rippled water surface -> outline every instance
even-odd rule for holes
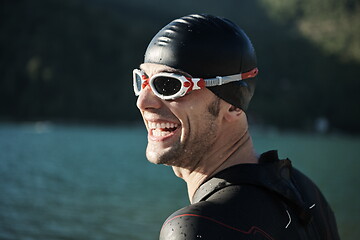
[[[45,123],[27,124],[2,124],[0,126],[0,239],[157,239],[163,221],[175,210],[188,204],[186,185],[173,174],[171,168],[152,165],[145,160],[146,133],[143,127],[133,126],[68,126]],[[358,226],[360,210],[358,205],[360,201],[359,192],[359,172],[360,138],[356,137],[307,135],[306,134],[269,132],[253,130],[254,145],[259,153],[271,149],[278,149],[280,157],[289,157],[294,165],[311,177],[320,187],[335,211],[342,239],[360,239]]]

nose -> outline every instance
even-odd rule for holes
[[[162,100],[155,95],[152,91],[149,85],[148,85],[143,88],[138,97],[137,102],[136,104],[139,109],[140,110],[145,111],[143,110],[156,109],[161,108]]]

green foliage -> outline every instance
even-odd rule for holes
[[[353,0],[319,0],[315,1],[311,0],[261,0],[268,10],[272,18],[283,24],[291,23],[303,36],[313,42],[327,54],[333,54],[338,56],[345,61],[356,61],[360,64],[360,2]]]
[[[132,89],[131,71],[141,63],[147,44],[155,33],[172,19],[194,12],[206,12],[226,17],[239,24],[248,34],[252,40],[258,55],[260,76],[255,96],[248,113],[253,122],[273,125],[289,128],[312,128],[315,120],[320,117],[326,117],[333,128],[352,132],[360,132],[360,114],[358,105],[360,98],[356,90],[360,89],[358,78],[360,72],[359,63],[359,4],[354,1],[321,0],[317,1],[303,0],[245,0],[241,1],[231,0],[225,1],[220,4],[214,0],[182,1],[170,2],[166,0],[146,1],[96,0],[6,0],[1,3],[0,12],[0,113],[1,119],[20,120],[70,120],[112,122],[127,121],[140,121]]]

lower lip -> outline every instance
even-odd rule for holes
[[[151,129],[148,134],[148,139],[152,141],[158,141],[158,142],[167,140],[176,134],[177,131],[178,133],[179,128],[176,129],[176,130],[169,133],[168,135],[164,136],[154,136],[153,134],[153,130]]]

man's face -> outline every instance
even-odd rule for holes
[[[181,98],[169,101],[163,100],[154,95],[148,84],[141,92],[137,101],[137,106],[141,113],[148,132],[148,143],[146,151],[146,155],[149,161],[154,163],[186,168],[195,168],[197,164],[206,154],[216,140],[218,124],[218,116],[220,101],[210,90],[206,89],[193,91]],[[143,64],[142,67],[148,78],[155,74],[166,70],[163,65],[147,64]]]

